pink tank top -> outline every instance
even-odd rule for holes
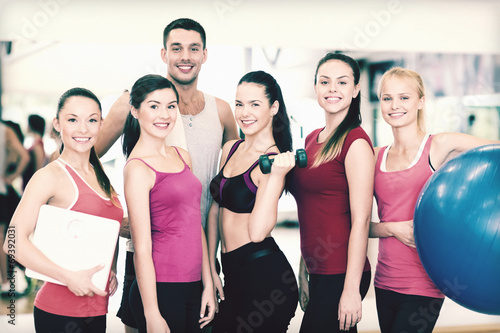
[[[100,296],[96,295],[92,297],[86,296],[78,297],[65,286],[48,282],[45,282],[41,289],[37,293],[34,304],[38,308],[46,312],[58,315],[76,317],[89,317],[105,315],[107,312],[109,296]],[[76,193],[75,200],[68,209],[97,216],[103,217],[115,220],[121,224],[123,217],[123,209],[114,205],[109,199],[101,196],[81,178],[79,174],[69,165],[56,160],[65,170],[74,183]]]
[[[432,136],[426,136],[422,143],[421,148],[413,164],[405,170],[390,172],[385,171],[385,159],[387,147],[381,148],[378,155],[375,168],[374,193],[378,206],[378,212],[381,223],[386,222],[404,221],[413,219],[414,212],[419,193],[427,181],[433,174],[429,161],[429,156]],[[388,237],[379,239],[379,248],[378,261],[375,274],[374,285],[379,288],[394,291],[399,293],[440,298],[445,297],[436,287],[427,274],[421,263],[416,249],[406,246],[394,237]]]
[[[157,171],[151,166],[142,160],[137,158],[156,173],[156,181],[150,192],[150,214],[151,222],[152,254],[157,282],[192,282],[201,280],[202,254],[201,225],[201,217],[200,204],[202,188],[200,181],[196,178],[178,152],[185,165],[184,169],[177,173],[167,173]]]

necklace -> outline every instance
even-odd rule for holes
[[[264,153],[265,153],[271,148],[277,145],[275,144],[272,145],[265,150]]]

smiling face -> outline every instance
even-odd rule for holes
[[[177,97],[174,91],[169,88],[164,88],[149,93],[140,105],[139,109],[132,107],[131,110],[132,116],[138,119],[141,129],[141,137],[143,134],[163,139],[167,137],[174,127],[177,115]]]
[[[54,128],[60,133],[61,139],[64,145],[64,151],[70,150],[82,153],[88,153],[97,140],[101,126],[101,111],[99,105],[93,100],[89,98],[81,96],[72,96],[67,99],[58,114],[58,117],[53,122]]]
[[[425,101],[425,97],[420,97],[416,87],[410,84],[409,80],[395,76],[393,76],[386,79],[380,91],[380,99],[382,114],[385,121],[394,128],[412,125],[418,126],[418,118],[420,110],[423,108]]]
[[[203,48],[203,43],[200,34],[195,30],[173,29],[170,32],[166,41],[166,48],[163,48],[161,52],[162,60],[167,64],[168,78],[181,85],[190,85],[195,82],[201,69],[201,65],[206,61],[207,54],[207,50]]]
[[[315,90],[319,105],[328,113],[336,114],[337,113],[342,113],[346,114],[351,104],[352,99],[358,95],[360,87],[354,83],[354,78],[353,71],[349,65],[342,61],[338,60],[330,60],[322,64],[318,69]]]
[[[271,105],[266,95],[264,86],[253,83],[243,82],[237,88],[235,103],[235,118],[242,131],[246,135],[256,134],[264,129],[272,130],[272,118],[278,111],[278,102],[276,101]]]

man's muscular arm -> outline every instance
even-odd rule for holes
[[[232,140],[236,140],[240,138],[238,132],[236,122],[231,108],[228,103],[223,100],[216,98],[216,102],[220,121],[223,129],[223,141],[221,144],[221,148],[227,142]]]
[[[126,119],[130,110],[130,103],[129,105],[130,95],[127,89],[112,105],[108,114],[104,120],[97,143],[95,145],[95,150],[99,157],[102,157],[111,147],[122,134]]]

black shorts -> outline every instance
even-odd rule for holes
[[[158,306],[161,314],[172,332],[178,332],[191,333],[200,332],[200,324],[199,324],[201,304],[201,296],[203,287],[200,280],[195,282],[157,282],[156,286]],[[143,306],[139,289],[138,290],[137,280],[134,280],[130,292],[129,302],[131,311],[137,324],[140,333],[146,332],[146,321]]]
[[[259,243],[248,243],[237,249],[221,255],[224,278],[224,290],[225,300],[220,302],[219,311],[215,317],[212,328],[212,333],[235,332],[268,332],[279,333],[286,332],[291,319],[295,314],[298,302],[298,289],[296,277],[286,257],[272,238],[270,237]]]
[[[33,314],[36,333],[68,332],[93,333],[106,333],[106,315],[90,317],[77,317],[63,316],[49,313],[34,307]]]
[[[404,332],[411,333],[431,333],[438,319],[444,298],[437,298],[415,295],[398,293],[390,290],[381,289],[376,287],[375,290],[378,318],[379,318],[379,325],[382,333]]]
[[[120,307],[117,313],[117,317],[121,318],[122,323],[130,327],[137,328],[137,325],[130,309],[129,300],[130,291],[132,284],[136,277],[134,264],[133,260],[134,254],[133,252],[127,251],[126,256],[125,268],[125,272],[123,286],[123,292]]]

